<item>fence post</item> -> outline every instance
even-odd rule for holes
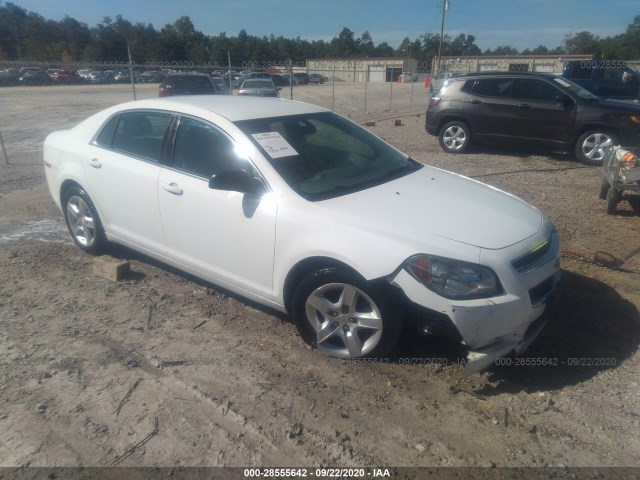
[[[365,79],[364,98],[364,111],[366,114],[367,110],[367,92],[368,76],[368,72],[365,72]]]
[[[413,75],[413,71],[411,74],[411,89],[410,102],[410,106],[414,105],[413,104],[413,92],[414,86]]]
[[[128,42],[127,43],[127,50],[129,61],[129,68],[130,78],[132,89],[133,97],[134,101],[137,100],[136,95],[135,83],[134,78],[132,62],[130,50]]]
[[[335,58],[333,61],[333,69],[332,88],[332,111],[335,111]]]
[[[389,111],[391,111],[392,107],[392,101],[393,85],[394,81],[393,80],[393,69],[392,67],[390,74],[390,98]],[[386,72],[386,67],[385,70]]]
[[[2,149],[3,154],[5,159],[5,163],[8,165],[9,165],[9,161],[5,147],[2,136],[1,131],[0,133],[0,145]]]

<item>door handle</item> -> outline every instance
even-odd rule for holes
[[[177,183],[173,182],[169,183],[165,183],[161,184],[162,188],[169,192],[170,193],[176,195],[181,195],[183,194],[183,190]]]
[[[89,165],[95,168],[101,168],[101,163],[97,158],[93,158],[88,161]]]
[[[479,100],[473,99],[475,100],[470,100],[469,103],[474,104],[479,104],[483,103]]]
[[[531,105],[525,104],[517,104],[516,106],[519,108],[524,109],[528,109],[532,108]]]

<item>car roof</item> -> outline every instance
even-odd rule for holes
[[[480,77],[501,77],[505,76],[518,77],[523,77],[544,78],[551,79],[559,77],[557,74],[546,72],[510,72],[494,71],[492,72],[480,72],[465,74],[460,75],[458,78],[460,79]]]
[[[329,111],[317,106],[297,101],[275,98],[248,97],[219,95],[215,96],[207,95],[193,95],[191,96],[180,96],[149,99],[130,102],[118,106],[118,110],[137,109],[157,109],[173,111],[198,116],[205,116],[210,112],[220,115],[231,121],[236,121],[261,118],[323,112]]]

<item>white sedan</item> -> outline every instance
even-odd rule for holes
[[[123,244],[237,294],[292,315],[304,340],[329,355],[341,358],[385,355],[393,348],[406,321],[417,322],[422,332],[448,332],[469,347],[466,374],[483,369],[502,356],[523,351],[547,322],[545,312],[560,283],[559,237],[546,215],[516,197],[473,180],[414,161],[373,134],[341,116],[316,106],[288,100],[222,96],[194,96],[145,100],[119,105],[95,114],[72,129],[49,134],[44,145],[44,163],[49,189],[78,247],[91,254],[100,252],[109,241]]]

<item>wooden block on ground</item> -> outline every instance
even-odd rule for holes
[[[120,260],[107,255],[103,255],[95,258],[93,264],[93,273],[106,279],[113,281],[118,281],[124,279],[126,275],[130,272],[130,262],[126,260]]]

